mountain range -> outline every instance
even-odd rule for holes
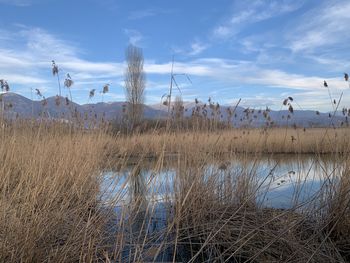
[[[290,126],[295,125],[301,127],[310,127],[341,126],[347,123],[347,117],[340,113],[334,115],[331,113],[320,113],[316,111],[308,110],[294,110],[291,113],[287,108],[286,110],[274,111],[266,108],[262,109],[247,108],[231,106],[226,105],[222,106],[211,104],[207,104],[197,101],[197,103],[191,102],[184,102],[184,108],[183,113],[185,117],[196,116],[205,116],[209,118],[216,118],[223,121],[230,122],[236,127],[262,127],[267,123],[279,126]],[[123,109],[128,104],[125,102],[116,102],[88,104],[81,105],[67,100],[62,97],[50,97],[40,101],[31,100],[19,94],[8,92],[1,95],[1,107],[4,111],[4,116],[11,119],[15,118],[30,119],[48,118],[53,119],[68,119],[72,112],[78,113],[86,118],[96,117],[111,121],[120,119],[123,115]],[[144,118],[149,119],[165,119],[168,115],[168,107],[160,104],[156,105],[144,105]]]

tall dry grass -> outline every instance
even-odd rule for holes
[[[190,132],[175,132],[169,133],[156,131],[152,133],[142,134],[136,134],[128,136],[121,135],[113,144],[114,152],[117,155],[132,155],[136,156],[141,155],[158,156],[164,151],[169,154],[178,153],[186,153],[194,151],[204,153],[219,154],[226,153],[230,154],[235,153],[260,153],[275,154],[279,153],[306,154],[347,153],[350,148],[349,128],[328,129],[322,128],[303,129],[283,128],[273,128],[271,129],[235,129],[223,131],[211,132],[204,132],[200,131]]]
[[[134,167],[126,178],[130,183],[133,199],[126,202],[117,202],[119,218],[116,233],[116,245],[110,249],[116,251],[111,258],[121,262],[141,262],[158,261],[181,262],[345,262],[349,261],[348,234],[350,226],[347,216],[348,210],[350,185],[346,184],[349,177],[347,169],[333,177],[328,171],[321,171],[320,178],[325,179],[319,190],[306,200],[298,198],[299,193],[297,184],[294,193],[295,197],[291,196],[291,207],[286,209],[277,209],[264,206],[258,199],[258,195],[263,195],[267,188],[262,182],[256,169],[259,165],[259,156],[245,155],[246,163],[241,169],[235,170],[228,169],[222,158],[217,158],[209,153],[203,154],[193,149],[189,152],[182,152],[174,158],[171,167],[176,171],[175,175],[168,173],[158,174],[165,162],[164,151],[148,169],[154,172],[144,183],[144,187],[140,187],[139,179],[144,177],[141,171],[145,165],[143,159],[134,159]],[[165,205],[166,216],[157,219],[160,205]],[[164,226],[154,231],[150,231],[154,223],[158,224],[162,220],[166,221]],[[341,157],[333,159],[336,166],[341,161],[349,164],[348,158]],[[255,157],[257,165],[252,167],[248,165]],[[166,191],[161,191],[162,184],[167,185]],[[303,185],[305,178],[297,182]],[[140,192],[135,189],[147,189]]]
[[[99,180],[98,175],[104,156],[104,148],[107,140],[98,132],[92,132],[88,134],[81,132],[70,133],[68,129],[59,125],[51,127],[39,126],[25,126],[20,127],[1,127],[0,132],[0,157],[1,161],[0,178],[0,262],[88,262],[102,255],[101,245],[104,216],[98,205]]]
[[[321,229],[325,229],[324,230],[328,239],[332,241],[333,245],[338,249],[340,254],[344,257],[345,261],[350,262],[350,165],[350,161],[347,157],[347,159],[344,163],[344,168],[343,172],[337,180],[332,182],[328,185],[326,190],[327,192],[325,203],[325,213],[322,218]]]
[[[288,209],[267,208],[259,202],[257,196],[265,189],[256,169],[262,153],[293,152],[301,161],[303,153],[313,152],[316,158],[321,153],[347,153],[346,129],[328,130],[326,135],[325,130],[241,130],[207,133],[148,134],[127,136],[118,135],[114,136],[103,130],[82,130],[48,123],[36,126],[25,124],[0,126],[0,157],[2,161],[0,172],[0,262],[133,262],[166,261],[201,262],[349,262],[349,212],[350,192],[348,160],[344,154],[334,155],[336,160],[345,163],[343,172],[334,176],[323,172],[324,184],[310,200],[296,202]],[[111,188],[109,199],[102,199],[101,186],[104,179],[100,171],[113,168],[117,171],[125,171],[125,178],[117,172],[111,175]],[[225,163],[224,155],[230,156],[243,152],[243,168],[233,170]],[[174,173],[160,173],[170,164]],[[154,157],[152,162],[145,163],[150,155]],[[148,177],[144,175],[146,168],[151,171]],[[287,140],[292,135],[296,140]]]
[[[348,249],[349,239],[347,234],[350,228],[348,217],[350,199],[349,195],[350,188],[347,184],[349,176],[347,170],[335,180],[330,181],[326,189],[321,188],[317,194],[312,198],[298,202],[288,209],[276,209],[263,206],[257,202],[257,196],[262,187],[253,169],[244,169],[235,174],[232,170],[222,171],[220,169],[204,175],[203,171],[183,170],[177,183],[181,182],[177,192],[175,213],[177,237],[176,241],[185,253],[182,253],[180,259],[184,262],[348,262],[350,253]],[[315,207],[310,205],[312,201],[321,204]],[[202,160],[200,165],[194,167],[202,167],[207,160]],[[327,191],[327,197],[322,195],[323,191]],[[324,178],[331,178],[325,172]]]

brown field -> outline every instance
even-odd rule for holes
[[[254,171],[248,169],[240,172],[227,172],[224,186],[219,184],[217,171],[204,175],[203,167],[206,163],[215,162],[220,163],[220,155],[242,153],[249,159],[259,158],[257,154],[292,153],[301,156],[305,153],[311,153],[317,156],[324,153],[347,153],[349,149],[349,129],[270,129],[225,130],[212,133],[196,132],[161,133],[157,132],[135,135],[112,134],[103,130],[88,131],[74,130],[60,126],[39,125],[35,127],[29,125],[18,127],[0,127],[0,262],[123,262],[123,251],[128,250],[128,262],[154,261],[165,249],[172,249],[171,261],[212,262],[349,262],[350,258],[350,175],[349,168],[350,162],[345,155],[339,154],[336,158],[345,164],[343,172],[334,180],[326,173],[322,175],[328,182],[314,197],[320,205],[316,208],[302,209],[307,203],[297,204],[290,209],[276,209],[263,207],[257,204],[255,197],[259,188]],[[143,193],[141,171],[143,164],[142,157],[155,157],[155,162],[151,169],[156,173],[166,163],[166,155],[177,152],[175,168],[177,172],[173,184],[173,192],[166,192],[164,200],[172,214],[167,218],[166,227],[160,233],[149,236],[146,230],[149,222],[139,212],[154,214],[155,204],[147,201]],[[124,183],[116,195],[126,189],[133,198],[127,202],[121,202],[117,197],[106,206],[99,197],[101,189],[102,169],[126,168],[131,159],[135,162],[127,178],[129,189]],[[179,256],[179,251],[186,251],[185,255]],[[113,208],[118,205],[120,209],[114,212]],[[114,221],[117,216],[120,220]]]
[[[113,143],[113,147],[115,152],[122,155],[127,154],[156,156],[164,152],[168,153],[197,152],[214,154],[233,153],[289,153],[302,154],[307,153],[311,154],[334,153],[345,153],[349,151],[350,147],[350,138],[349,136],[350,128],[327,129],[323,128],[298,129],[288,128],[273,128],[271,129],[235,129],[212,132],[203,132],[199,131],[189,132],[183,132],[161,133],[157,132],[127,136],[119,136]]]

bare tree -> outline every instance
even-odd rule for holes
[[[144,91],[145,89],[145,74],[143,69],[144,61],[142,49],[134,46],[130,44],[126,50],[126,55],[127,67],[125,73],[125,88],[126,98],[128,103],[127,114],[129,121],[132,127],[140,122],[143,116]]]
[[[176,123],[182,122],[180,121],[182,120],[184,113],[184,107],[182,97],[178,95],[179,96],[176,96],[173,107],[173,116]]]

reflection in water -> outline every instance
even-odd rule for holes
[[[168,222],[173,216],[172,208],[178,191],[183,187],[181,177],[185,171],[180,169],[178,160],[168,160],[161,170],[154,171],[155,164],[151,161],[144,163],[137,163],[117,172],[112,172],[105,173],[104,180],[101,186],[101,197],[106,204],[111,202],[115,205],[117,214],[125,216],[118,217],[117,224],[121,225],[120,221],[127,219],[127,227],[120,227],[128,230],[123,240],[122,251],[120,259],[124,262],[147,261],[172,261],[173,246],[166,247],[171,241],[173,234],[168,228]],[[203,165],[200,170],[204,182],[210,182],[216,195],[224,202],[228,196],[232,196],[232,192],[240,194],[234,198],[240,202],[248,196],[252,198],[251,202],[255,202],[258,206],[280,208],[294,208],[306,201],[310,202],[302,208],[319,205],[313,199],[320,201],[320,198],[315,198],[320,192],[321,187],[327,187],[327,182],[335,180],[342,171],[341,161],[331,156],[325,156],[319,157],[302,155],[294,156],[278,155],[276,156],[260,156],[254,159],[249,156],[238,156],[234,158],[218,160],[212,163]],[[188,167],[186,173],[191,174],[191,167]],[[198,172],[198,168],[194,166],[193,173]]]
[[[166,235],[164,230],[167,226],[167,220],[170,216],[170,212],[171,206],[163,202],[150,202],[148,192],[149,186],[145,179],[149,179],[149,174],[140,168],[140,164],[127,169],[120,174],[111,173],[107,173],[105,177],[106,179],[103,186],[108,190],[102,196],[106,202],[108,198],[106,194],[108,194],[110,200],[116,200],[116,210],[117,218],[114,223],[120,227],[113,230],[116,234],[122,232],[123,238],[121,244],[115,244],[122,248],[119,257],[119,262],[133,262],[156,261],[158,262],[171,261],[172,250],[164,246],[170,237]],[[111,191],[116,194],[110,195]]]
[[[266,206],[282,208],[292,207],[297,203],[306,199],[317,193],[326,180],[334,180],[342,171],[342,162],[330,156],[323,156],[316,159],[314,155],[310,156],[306,155],[301,156],[278,155],[274,156],[261,156],[257,158],[250,159],[246,156],[237,156],[235,159],[219,161],[203,166],[202,171],[204,178],[217,177],[216,183],[218,191],[224,194],[224,190],[228,191],[230,188],[226,186],[237,182],[237,180],[245,175],[258,186],[257,200],[259,204]],[[118,172],[112,171],[105,173],[104,180],[102,184],[102,198],[107,202],[111,200],[115,203],[120,204],[124,204],[131,200],[135,207],[143,207],[147,206],[148,201],[155,202],[170,202],[174,197],[174,189],[178,188],[177,182],[176,178],[180,177],[179,173],[183,173],[177,166],[177,161],[168,162],[161,171],[153,172],[154,162],[149,161],[145,163],[130,166],[123,170]]]
[[[147,204],[146,195],[146,186],[144,181],[144,177],[142,176],[140,167],[137,165],[131,172],[129,178],[129,186],[130,206],[129,219],[130,233],[129,240],[130,248],[127,254],[134,255],[135,259],[138,258],[137,251],[142,251],[142,241],[146,235],[145,222],[147,222],[146,217],[146,208]]]

